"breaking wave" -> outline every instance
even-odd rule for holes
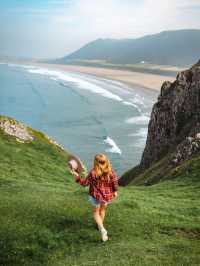
[[[141,125],[147,125],[149,122],[150,117],[146,115],[142,114],[144,115],[132,117],[126,120],[126,123],[130,124]]]
[[[106,144],[110,146],[110,148],[106,150],[107,152],[120,154],[122,153],[120,149],[117,145],[113,139],[108,136],[108,137],[105,138],[104,141]]]

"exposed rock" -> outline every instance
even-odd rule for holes
[[[0,129],[4,131],[4,133],[5,133],[16,138],[17,141],[21,143],[29,142],[34,140],[34,138],[31,134],[31,132],[26,126],[21,123],[20,123],[13,119],[5,117],[0,117]],[[54,140],[47,135],[44,134],[44,137],[52,144],[57,146],[61,149],[63,150],[65,149]]]
[[[182,72],[178,74],[176,79],[173,83],[167,82],[163,83],[158,100],[153,107],[149,124],[147,140],[140,164],[132,169],[123,174],[119,181],[122,186],[126,185],[133,181],[136,184],[152,185],[168,178],[172,176],[171,173],[175,174],[183,162],[192,158],[196,155],[199,156],[200,152],[200,61],[190,69]]]
[[[160,96],[164,96],[168,94],[172,84],[170,81],[165,81],[162,86],[161,89],[161,91]]]
[[[184,141],[179,145],[177,147],[175,153],[174,152],[170,161],[172,165],[172,166],[176,166],[180,164],[184,161],[189,159],[194,155],[199,152],[200,152],[200,138],[187,137],[185,141]]]
[[[197,133],[196,136],[197,139],[200,139],[200,133]]]
[[[171,161],[176,165],[182,161],[189,158],[199,150],[200,142],[199,144],[200,136],[200,61],[190,69],[182,72],[178,74],[176,80],[172,83],[168,82],[164,82],[157,103],[154,104],[148,129],[148,133],[146,145],[142,158],[140,166],[144,169],[151,167],[152,163],[160,159],[169,152],[176,152]]]
[[[29,142],[34,141],[32,130],[27,128],[26,126],[21,123],[20,123],[13,119],[7,117],[1,116],[0,117],[0,130],[1,130],[6,134],[15,137],[16,141],[20,143],[25,143]],[[78,171],[84,175],[87,173],[87,169],[86,168],[80,159],[76,156],[70,154],[68,160],[76,160],[76,161],[78,165]],[[42,133],[43,137],[52,144],[58,147],[62,150],[64,150],[64,148],[54,140],[47,135]]]
[[[0,129],[4,131],[4,133],[5,133],[11,136],[14,136],[18,142],[24,143],[25,142],[33,141],[33,137],[28,131],[27,127],[26,127],[22,124],[13,120],[6,118],[0,118]]]
[[[65,150],[64,147],[59,144],[54,140],[47,135],[45,133],[45,137],[49,140],[50,143],[55,145],[59,147],[60,149]]]

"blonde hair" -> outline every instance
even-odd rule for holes
[[[98,184],[103,181],[109,181],[112,172],[112,168],[110,163],[107,157],[103,154],[97,154],[94,158],[93,169],[93,173],[98,179]]]

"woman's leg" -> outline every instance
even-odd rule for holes
[[[108,204],[101,204],[100,206],[99,213],[102,220],[102,224],[103,224],[105,216],[105,212],[107,205]]]
[[[100,215],[100,205],[98,206],[93,207],[93,217],[95,221],[99,228],[103,228],[103,223],[102,219]]]
[[[100,208],[103,210],[103,209],[105,210],[105,208],[103,208],[102,209],[100,205],[93,208],[93,215],[94,219],[98,226],[98,228],[101,234],[102,241],[107,241],[108,239],[107,230],[104,228],[102,218],[100,214]],[[105,217],[105,211],[103,213],[101,210],[101,215],[102,213]]]

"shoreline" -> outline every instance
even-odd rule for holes
[[[38,67],[50,69],[60,71],[65,71],[82,74],[87,74],[89,75],[107,79],[110,80],[121,82],[121,83],[126,85],[131,88],[131,87],[138,86],[148,91],[155,92],[159,92],[164,81],[169,81],[173,82],[175,79],[175,77],[146,73],[135,72],[131,71],[114,69],[103,68],[72,65],[55,64],[51,64],[34,62],[21,62],[17,61],[19,62],[12,62],[14,64],[25,65],[32,65]],[[11,62],[7,62],[8,64],[11,63]]]
[[[102,68],[95,67],[77,66],[71,65],[49,64],[41,63],[37,63],[33,65],[35,65],[43,67],[45,67],[57,70],[74,72],[75,73],[87,74],[115,81],[121,82],[130,87],[139,86],[147,90],[149,90],[159,92],[164,81],[168,80],[172,82],[176,79],[174,77],[145,73],[134,72],[125,70],[121,70]]]

